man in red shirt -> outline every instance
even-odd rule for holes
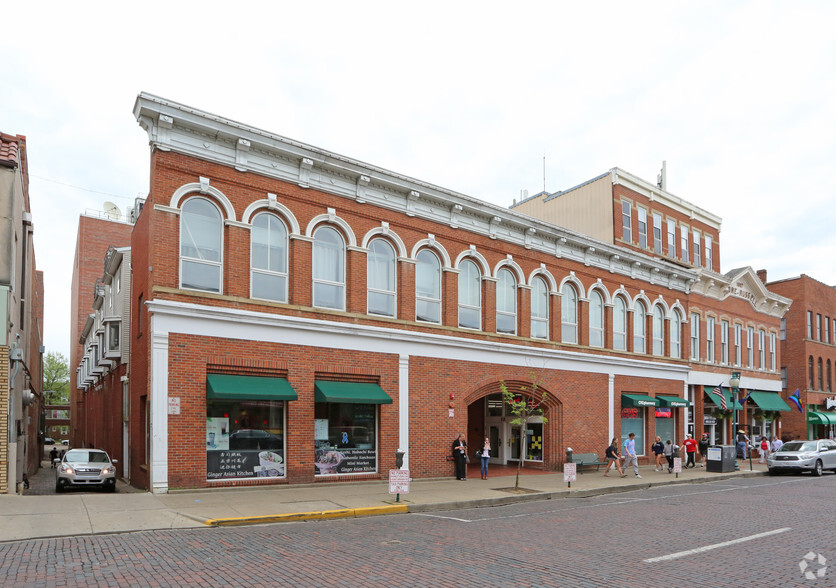
[[[686,454],[687,459],[686,468],[692,468],[696,467],[695,460],[695,456],[697,447],[697,443],[690,434],[687,434],[683,444]]]

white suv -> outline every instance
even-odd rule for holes
[[[116,485],[116,461],[111,459],[105,451],[96,449],[70,449],[66,453],[56,469],[56,494],[67,488],[72,487],[97,486],[114,493]]]

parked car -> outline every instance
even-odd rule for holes
[[[242,429],[232,432],[229,436],[229,446],[231,450],[253,450],[276,449],[282,449],[282,438],[265,430],[255,429]]]
[[[798,440],[785,443],[777,452],[770,453],[766,460],[769,473],[774,474],[786,471],[794,471],[798,472],[809,471],[817,476],[821,476],[824,470],[836,471],[836,443],[829,440]]]
[[[109,492],[114,492],[116,485],[116,470],[115,465],[117,461],[111,459],[105,451],[97,449],[69,449],[60,461],[56,470],[56,493],[60,493],[64,488],[97,486]]]
[[[65,439],[61,441],[61,444],[64,445],[68,446],[70,444],[69,440]]]
[[[45,437],[44,442],[45,445],[53,445],[55,444],[55,440],[53,438],[49,437]]]

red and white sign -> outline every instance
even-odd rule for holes
[[[409,493],[409,483],[410,479],[409,474],[409,470],[389,470],[389,494],[404,494]]]
[[[682,459],[678,457],[677,457],[672,461],[674,461],[674,465],[673,469],[674,473],[681,473],[682,471]]]
[[[180,397],[168,397],[168,415],[180,415]]]
[[[564,463],[564,482],[571,482],[576,481],[577,475],[577,463]]]

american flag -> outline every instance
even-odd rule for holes
[[[721,409],[726,411],[727,407],[727,403],[725,395],[723,393],[721,386],[717,386],[712,390],[712,394],[719,396],[720,400]]]

